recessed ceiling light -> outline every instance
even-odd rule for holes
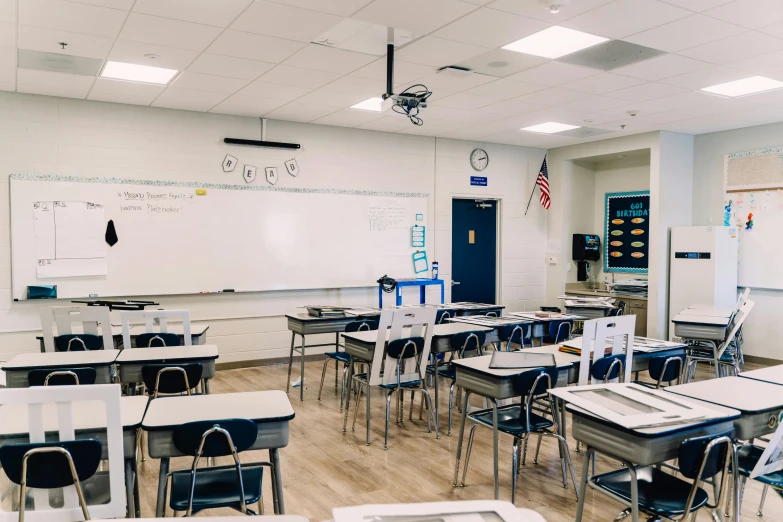
[[[535,125],[520,129],[520,130],[524,131],[548,134],[551,134],[569,130],[579,128],[579,126],[553,122],[544,123]]]
[[[604,42],[609,39],[560,26],[553,26],[501,47],[504,49],[532,55],[555,59]]]
[[[364,111],[382,112],[382,107],[383,99],[380,97],[374,97],[369,99],[362,102],[356,104],[350,107],[351,109],[366,110]]]
[[[108,61],[101,72],[100,77],[107,78],[164,85],[170,81],[178,71],[171,69],[126,63],[120,62]]]
[[[783,87],[783,82],[760,76],[756,76],[703,88],[702,91],[729,97],[735,97],[749,95],[776,89]]]

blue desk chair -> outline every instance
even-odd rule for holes
[[[451,348],[458,358],[466,358],[479,356],[483,355],[483,348],[486,338],[486,333],[483,331],[468,331],[458,333],[450,337],[449,342]],[[456,369],[451,363],[441,364],[436,360],[436,365],[428,366],[427,373],[438,372],[438,376],[441,376],[451,380],[449,399],[448,424],[448,430],[447,435],[451,435],[452,420],[453,416],[454,394],[456,378]]]
[[[180,336],[174,333],[168,332],[159,332],[157,333],[145,333],[137,335],[135,339],[136,348],[153,347],[180,346]]]
[[[18,502],[19,522],[23,522],[27,498],[27,488],[56,489],[74,485],[84,519],[90,520],[87,504],[80,483],[95,475],[102,459],[102,444],[96,439],[83,439],[82,440],[35,443],[6,444],[0,447],[0,463],[10,481],[20,486]]]
[[[631,506],[631,482],[634,475],[638,486],[638,507],[640,512],[650,516],[650,520],[666,519],[684,521],[693,513],[704,507],[711,509],[724,505],[725,496],[729,487],[729,467],[733,454],[733,430],[686,440],[681,443],[678,453],[678,468],[682,476],[693,481],[689,482],[653,466],[635,466],[631,468],[624,468],[591,477],[588,483],[591,487],[603,493],[627,506]],[[716,480],[721,473],[720,494],[714,505],[710,505],[708,493],[701,487],[703,481],[709,479]],[[614,520],[620,520],[632,512],[629,507]]]
[[[617,354],[604,357],[593,362],[590,371],[592,378],[606,383],[610,381],[619,378],[622,382],[624,375],[624,367],[626,363],[626,354]]]
[[[60,368],[56,370],[50,369],[39,369],[28,371],[28,382],[30,387],[37,386],[45,386],[52,385],[56,386],[67,385],[88,385],[95,384],[96,378],[96,372],[95,368],[87,367],[81,368]]]
[[[170,364],[162,363],[164,364],[149,364],[142,366],[141,372],[143,381],[148,394],[154,399],[161,393],[166,394],[175,394],[186,393],[191,396],[191,390],[195,389],[201,380],[203,371],[203,367],[200,363]]]
[[[391,399],[394,392],[398,391],[396,423],[399,424],[403,422],[402,396],[407,389],[411,391],[410,417],[412,417],[413,406],[415,401],[415,392],[420,391],[422,395],[422,401],[426,400],[428,434],[432,431],[430,415],[434,415],[434,410],[430,396],[420,372],[421,356],[424,346],[424,337],[413,337],[394,340],[387,345],[386,355],[396,361],[396,369],[397,381],[379,386],[386,391],[386,413],[384,450],[388,450],[388,441]],[[401,382],[401,371],[409,360],[417,367],[418,378]],[[392,370],[387,367],[386,371]]]
[[[572,338],[573,320],[565,320],[563,321],[550,321],[548,324],[548,335],[552,342],[552,344],[558,344]]]
[[[543,400],[549,403],[550,413],[555,411],[551,397],[547,392],[558,379],[558,370],[555,366],[550,368],[536,368],[517,375],[512,384],[515,396],[521,397],[522,402],[497,408],[498,430],[513,437],[512,466],[512,503],[515,503],[517,479],[519,471],[519,456],[522,443],[526,442],[531,433],[556,438],[562,446],[561,459],[563,474],[563,485],[567,488],[566,462],[569,467],[575,491],[578,491],[575,473],[567,442],[557,431],[559,420],[555,413],[551,420],[532,411],[537,400]],[[479,424],[493,429],[493,409],[484,409],[467,414],[469,419],[475,422],[470,431],[461,486],[464,487],[476,428]]]
[[[524,349],[528,343],[532,349],[532,325],[528,324],[510,324],[500,328],[498,332],[498,337],[502,348],[502,343],[506,342],[506,351],[511,351],[511,344],[515,344],[520,345],[520,348]]]
[[[677,385],[681,383],[686,357],[684,354],[676,356],[655,356],[650,359],[648,370],[649,375],[655,382],[655,384],[647,382],[637,381],[633,381],[637,384],[658,389],[664,386],[664,382],[668,386],[675,380]]]
[[[59,352],[70,351],[75,351],[98,350],[103,349],[103,342],[100,336],[91,334],[64,334],[59,336],[55,337],[55,350]]]
[[[258,429],[255,423],[246,419],[229,419],[224,420],[189,422],[176,427],[173,433],[173,444],[179,452],[194,457],[190,470],[176,471],[168,474],[171,478],[170,506],[175,512],[185,512],[184,516],[189,517],[204,509],[229,507],[246,514],[263,514],[262,483],[264,463],[241,464],[238,454],[252,447],[258,436]],[[212,457],[233,456],[233,465],[197,468],[202,457]],[[258,502],[258,513],[249,510],[246,506]]]
[[[765,448],[751,444],[745,444],[737,449],[737,455],[739,474],[742,478],[742,485],[740,491],[744,493],[746,482],[754,468],[764,452]],[[767,492],[770,487],[783,498],[783,471],[778,471],[763,476],[759,476],[754,479],[764,485],[759,507],[757,513],[758,516],[763,516],[763,508]],[[743,500],[741,495],[740,500]]]
[[[443,324],[448,321],[446,320],[456,316],[456,311],[449,309],[438,309],[436,313],[436,317],[435,324]]]
[[[327,368],[329,362],[334,360],[336,372],[340,363],[343,363],[343,373],[340,400],[340,412],[342,412],[344,402],[347,371],[351,356],[344,352],[337,351],[335,352],[328,352],[324,353],[326,358],[324,362],[318,396],[320,402]],[[363,331],[367,331],[378,330],[378,320],[359,320],[348,323],[345,328],[345,332],[349,333]],[[337,371],[335,377],[335,388],[337,385]]]

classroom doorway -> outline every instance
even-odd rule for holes
[[[496,304],[497,292],[498,200],[485,200],[454,198],[452,202],[452,273],[451,302],[474,302]]]

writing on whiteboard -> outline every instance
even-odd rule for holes
[[[183,212],[184,207],[180,205],[166,204],[166,202],[187,202],[195,199],[195,195],[191,193],[170,191],[158,192],[125,190],[116,192],[117,199],[130,203],[120,205],[120,211],[124,213],[172,214],[179,214]],[[147,203],[142,204],[142,202],[151,202]]]
[[[369,227],[370,231],[374,231],[397,230],[406,228],[407,209],[404,205],[391,204],[370,205],[369,210]]]

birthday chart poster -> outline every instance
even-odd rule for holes
[[[639,191],[637,192],[607,193],[605,199],[605,216],[603,268],[604,272],[620,272],[646,274],[648,270],[648,265],[650,206],[650,196],[649,191]]]

